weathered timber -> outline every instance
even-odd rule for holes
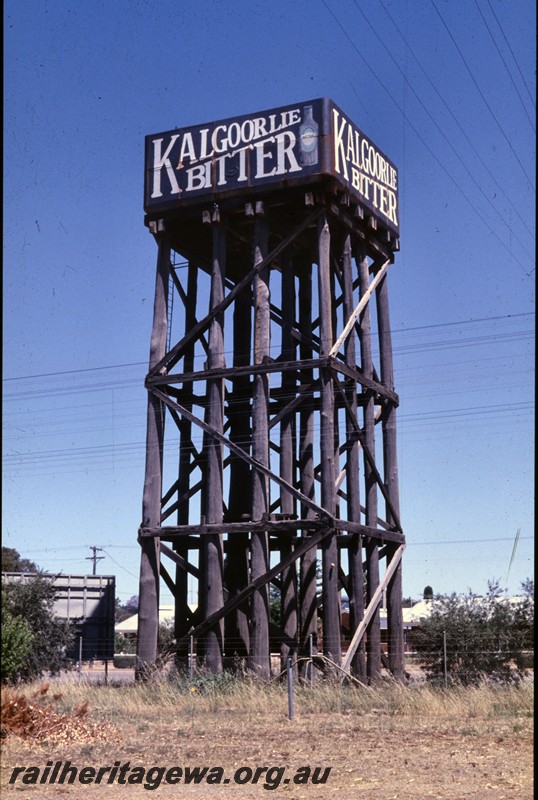
[[[162,542],[160,543],[161,554],[165,555],[173,561],[179,568],[183,572],[188,572],[198,579],[200,576],[200,570],[194,565],[189,562],[187,558],[186,558],[170,548]]]
[[[258,460],[248,455],[249,454],[225,436],[220,434],[208,425],[205,421],[198,418],[184,407],[172,400],[163,392],[155,388],[150,391],[157,397],[161,399],[163,403],[169,407],[174,408],[190,420],[207,433],[214,437],[223,444],[233,453],[241,459],[250,464],[254,467],[256,471],[265,475],[277,484],[286,488],[299,500],[305,505],[309,507],[323,518],[327,515],[323,508],[297,489],[286,482],[277,474],[272,471]]]
[[[348,594],[350,603],[350,625],[354,630],[364,617],[364,577],[362,551],[363,546],[361,533],[354,533],[348,548],[349,582]],[[361,516],[359,463],[359,443],[356,439],[348,449],[346,467],[347,507],[347,517],[349,521],[360,524]],[[353,299],[352,250],[350,234],[345,237],[342,256],[344,307],[344,317],[349,320],[354,319]],[[357,385],[352,383],[346,391],[349,413],[346,417],[346,431],[348,440],[352,440],[358,426],[357,413]],[[366,681],[366,661],[364,645],[361,643],[356,652],[351,667],[352,673],[362,681]],[[345,352],[346,364],[353,366],[356,360],[356,352],[354,334],[345,338]],[[354,325],[350,329],[356,331]],[[348,327],[347,322],[344,331]]]
[[[250,666],[257,675],[266,679],[270,674],[269,629],[269,597],[267,584],[265,583],[253,591],[251,603],[250,636]],[[269,469],[269,386],[267,374],[259,373],[254,376],[253,399],[252,457],[265,468]],[[259,364],[270,357],[270,339],[269,286],[270,268],[268,264],[262,269],[256,271],[254,277],[254,363]],[[251,517],[253,521],[261,520],[269,511],[270,504],[268,474],[254,469],[252,476],[252,494]],[[254,531],[251,537],[251,577],[254,582],[268,571],[269,564],[268,535],[266,531]],[[263,215],[258,215],[255,225],[254,258],[255,267],[264,261],[268,247],[268,223]]]
[[[139,541],[150,541],[175,563],[175,575],[161,564],[160,574],[176,601],[176,638],[184,669],[192,624],[199,659],[214,673],[233,665],[251,667],[258,675],[270,676],[269,645],[279,649],[284,663],[289,655],[317,653],[317,614],[323,614],[323,654],[337,663],[341,660],[340,590],[345,589],[350,598],[350,629],[364,628],[348,668],[356,677],[373,682],[380,676],[379,586],[386,588],[389,618],[389,667],[396,678],[401,676],[397,625],[401,616],[401,564],[390,565],[404,539],[399,518],[395,440],[395,411],[399,402],[393,382],[388,315],[383,298],[392,251],[384,247],[382,235],[350,205],[336,201],[324,190],[311,193],[312,212],[284,196],[254,199],[246,210],[233,201],[206,206],[196,222],[200,247],[189,232],[189,247],[182,251],[183,237],[196,213],[170,212],[167,230],[178,253],[189,260],[189,286],[184,290],[182,271],[173,272],[171,284],[183,303],[186,322],[179,341],[153,363],[145,380],[149,395],[169,414],[179,432],[179,468],[176,480],[162,492],[160,517],[139,527]],[[281,593],[282,615],[279,627],[269,622],[267,597],[270,582]],[[368,348],[376,323],[380,341],[379,376]],[[190,590],[197,584],[200,602],[194,616],[187,606],[187,577]],[[318,545],[322,569],[320,598],[315,587]],[[209,287],[210,301],[207,316],[198,318]],[[380,559],[388,559],[384,577],[379,581]],[[269,557],[280,553],[280,563],[273,569]],[[379,518],[378,498],[382,498],[385,519]],[[231,353],[227,367],[222,356],[225,347]],[[377,314],[369,316],[375,294]],[[224,314],[229,330],[224,345]],[[383,468],[375,461],[383,450]],[[161,234],[165,223],[153,226]],[[274,299],[269,297],[270,274]]]
[[[298,647],[297,569],[295,560],[282,574],[281,605],[281,624],[284,640],[281,645],[281,670],[285,669],[290,657],[296,666]],[[295,281],[292,258],[289,251],[284,254],[281,284],[282,304],[282,330],[281,357],[284,362],[294,359],[296,343],[292,335],[292,330],[295,320]],[[296,461],[294,449],[295,433],[295,416],[289,411],[287,415],[282,416],[280,424],[280,476],[291,485],[295,485],[295,465]],[[285,487],[280,487],[280,510],[283,515],[296,515],[296,499]],[[287,396],[294,396],[296,388],[296,380],[293,373],[287,371],[282,373],[282,387]],[[281,546],[281,560],[291,553],[293,545],[289,541]]]
[[[318,612],[316,575],[317,557],[316,547],[306,550],[300,561],[299,625],[300,633],[299,653],[303,660],[300,663],[301,675],[306,676],[306,658],[309,654],[310,646],[317,652],[317,616]],[[304,335],[300,345],[300,354],[303,365],[300,378],[303,385],[313,385],[312,369],[306,366],[310,362],[312,354],[312,266],[309,260],[303,259],[298,269],[299,281],[299,326]],[[301,404],[299,418],[299,468],[301,493],[312,502],[315,497],[314,453],[314,407],[311,395]],[[301,516],[309,521],[313,518],[315,511],[309,503],[301,503]],[[310,535],[310,529],[304,525],[302,529],[304,539]]]
[[[359,317],[379,283],[385,275],[390,263],[387,261],[376,274],[366,290],[361,296],[361,298],[355,309],[349,315],[347,321],[342,332],[329,352],[329,357],[335,357],[354,329],[356,321]],[[346,360],[349,366],[353,366],[353,361],[350,362]]]
[[[137,661],[136,674],[139,679],[144,677],[148,666],[155,660],[157,652],[159,593],[159,540],[142,538],[140,542],[141,548],[141,557],[139,595],[139,621],[137,643]],[[162,401],[153,394],[149,393],[148,398],[145,475],[142,508],[142,526],[152,526],[160,524],[161,507],[165,409]],[[157,236],[158,246],[157,268],[152,331],[150,346],[149,366],[150,371],[165,353],[168,319],[168,289],[170,266],[170,250],[169,239],[164,231]]]
[[[387,586],[388,667],[396,679],[403,680],[405,675],[404,662],[404,641],[402,607],[402,568],[400,559],[392,577]],[[399,499],[397,454],[396,407],[388,401],[384,406],[382,415],[384,480],[390,500],[386,505],[387,520],[394,523],[399,518]],[[380,283],[376,292],[379,343],[380,347],[380,372],[383,383],[391,389],[394,384],[394,376],[392,352],[392,342],[389,313],[388,288],[386,277]],[[387,559],[387,570],[396,554],[395,547],[390,547]]]
[[[226,522],[216,525],[210,525],[204,523],[182,526],[170,526],[142,527],[138,530],[140,538],[147,537],[151,538],[160,537],[172,540],[178,537],[188,538],[194,536],[214,535],[218,533],[225,533],[234,536],[239,536],[244,533],[253,531],[258,532],[267,531],[274,535],[291,533],[299,529],[309,531],[317,530],[330,524],[335,530],[348,532],[377,540],[381,542],[393,542],[399,544],[406,540],[401,532],[377,528],[325,515],[320,519],[307,518],[292,520],[280,520],[272,521],[270,517],[258,522]]]
[[[200,636],[217,622],[250,598],[255,591],[268,584],[294,561],[303,556],[305,552],[321,543],[325,537],[333,533],[331,528],[324,528],[303,539],[299,545],[279,563],[252,581],[234,597],[225,602],[221,610],[215,613],[209,618],[204,620],[185,637],[187,641],[190,635],[196,638]]]
[[[227,411],[230,441],[249,455],[251,435],[250,378],[248,372],[239,372],[251,363],[251,316],[252,310],[251,289],[248,285],[236,298],[233,312],[233,366],[235,373],[233,380],[232,401]],[[251,479],[251,465],[243,459],[239,459],[232,453],[229,460],[230,480],[228,512],[228,521],[239,520],[250,515]],[[225,581],[232,598],[248,585],[249,557],[249,528],[228,539],[227,556],[225,566]],[[249,652],[249,607],[244,603],[225,617],[225,645],[226,653],[236,659],[246,660]]]
[[[364,422],[364,440],[363,444],[365,487],[366,523],[373,527],[377,518],[377,486],[373,456],[375,452],[374,413],[374,400],[370,393],[366,392],[366,400],[363,406]],[[367,630],[366,654],[367,658],[367,677],[370,682],[376,682],[381,676],[381,661],[380,656],[381,648],[379,611],[377,607],[373,610]],[[378,546],[376,540],[370,538],[366,543],[367,570],[366,575],[366,593],[367,603],[370,604],[379,584],[379,563]],[[370,312],[368,303],[362,312],[360,341],[363,373],[370,378],[373,372]],[[356,258],[359,275],[361,297],[369,290],[369,271],[367,257],[363,247],[360,244],[357,248]]]
[[[369,601],[366,609],[363,618],[356,629],[349,646],[342,666],[344,670],[348,669],[352,660],[356,650],[368,628],[368,627],[378,611],[384,589],[387,587],[397,568],[401,561],[405,545],[400,545],[394,553],[393,557],[388,566],[386,571]]]
[[[167,511],[161,514],[161,525],[168,515],[177,511],[177,525],[188,524],[190,511],[190,499],[201,487],[201,483],[192,487],[190,479],[193,461],[199,462],[201,455],[197,453],[192,441],[192,423],[187,419],[175,420],[179,430],[178,477],[174,485],[177,489],[177,499]],[[177,641],[188,632],[191,623],[191,616],[188,603],[188,575],[186,570],[182,569],[182,561],[189,561],[189,548],[186,540],[175,540],[173,544],[174,550],[181,560],[176,561],[174,603],[175,607],[174,624],[174,634]],[[189,330],[196,322],[196,301],[198,282],[198,271],[193,263],[189,262],[187,272],[187,293],[180,293],[185,309],[185,331]],[[188,644],[183,649],[178,648],[176,654],[176,666],[183,671],[187,671],[189,664]],[[194,344],[185,349],[184,362],[185,369],[192,369],[194,364]],[[192,409],[193,396],[192,385],[188,385],[184,387],[186,393],[185,402],[188,408]],[[175,271],[172,270],[176,287],[181,285]],[[163,499],[163,508],[168,501],[168,492]]]
[[[174,346],[170,352],[157,363],[151,371],[152,375],[157,375],[164,366],[168,370],[175,365],[181,356],[185,347],[193,340],[197,338],[208,328],[212,318],[226,309],[235,299],[238,294],[252,283],[258,273],[269,267],[271,263],[299,237],[301,233],[316,221],[322,212],[322,209],[315,209],[297,228],[276,245],[272,251],[256,262],[253,269],[239,281],[222,302],[216,307]]]
[[[212,613],[223,606],[223,550],[221,534],[216,533],[204,537],[204,570],[202,584],[202,610],[205,618],[209,617]],[[207,482],[206,519],[209,524],[218,524],[222,522],[223,516],[222,444],[213,437],[209,435],[206,440],[206,478]],[[210,300],[210,310],[222,303],[224,292],[225,258],[225,233],[219,221],[212,224],[213,245]],[[212,673],[222,672],[224,643],[224,629],[222,621],[206,632],[202,640],[203,665]],[[219,432],[223,431],[224,401],[222,380],[217,378],[207,382],[207,416],[208,426]],[[208,365],[210,369],[224,366],[224,311],[212,317],[209,329],[209,348]]]
[[[327,657],[338,665],[341,663],[340,606],[338,587],[338,551],[334,534],[324,540],[322,548],[322,568],[323,637],[324,651]],[[330,516],[334,516],[336,508],[335,494],[334,441],[334,393],[332,377],[329,368],[321,369],[320,459],[321,467],[321,505]],[[320,326],[321,358],[328,356],[332,343],[332,317],[330,263],[330,229],[324,213],[318,221],[318,294],[320,310]]]

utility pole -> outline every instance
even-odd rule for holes
[[[103,556],[96,556],[97,551],[101,551],[104,549],[99,547],[94,546],[90,546],[90,548],[93,552],[92,556],[86,558],[85,560],[91,560],[93,563],[93,567],[92,574],[96,576],[96,565],[97,561],[106,558]]]

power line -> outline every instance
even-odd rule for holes
[[[450,171],[435,154],[417,128],[411,121],[405,111],[384,84],[349,35],[346,29],[340,22],[332,10],[327,4],[326,0],[322,0],[324,5],[336,22],[344,35],[348,40],[357,53],[364,64],[378,82],[400,112],[402,116],[427,151],[437,163],[453,185],[466,202],[472,211],[481,221],[499,243],[501,247],[507,251],[512,259],[518,264],[527,277],[530,277],[534,269],[528,271],[518,258],[512,253],[511,248],[507,246],[478,210],[475,203],[469,198]]]
[[[504,30],[496,14],[494,9],[491,4],[490,0],[487,0],[488,5],[496,21],[500,31],[509,50],[515,63],[518,70],[521,78],[529,95],[532,105],[536,108],[535,101],[533,95],[528,86],[515,54],[504,32]]]
[[[520,312],[504,315],[496,315],[488,317],[471,317],[464,319],[426,325],[397,328],[393,330],[393,337],[409,332],[431,330],[441,327],[452,327],[489,322],[497,322],[505,320],[513,320],[524,318],[534,317],[533,312]],[[3,378],[3,382],[11,382],[21,380],[60,376],[74,374],[118,369],[126,367],[144,366],[147,362],[134,362],[123,364],[114,364],[74,370],[60,370],[47,373],[26,375]],[[113,386],[117,388],[118,384],[106,383],[93,384],[85,384],[80,387],[84,389],[94,386],[98,388],[109,388]],[[135,383],[135,379],[130,379],[126,385],[131,385]],[[226,350],[222,354],[227,355],[232,351]],[[23,395],[28,397],[28,392]],[[5,397],[12,397],[11,394]],[[98,404],[89,404],[93,406]]]
[[[502,196],[505,197],[513,211],[527,232],[533,237],[533,232],[528,226],[521,215],[518,208],[511,201],[506,192],[506,187],[502,187],[488,165],[472,142],[465,128],[460,122],[437,87],[434,84],[428,72],[424,67],[411,47],[406,37],[383,2],[383,0],[380,0],[380,4],[398,32],[404,43],[407,49],[411,54],[422,73],[448,112],[466,141]]]
[[[494,212],[500,219],[503,224],[506,224],[505,220],[501,213],[486,194],[484,190],[472,173],[466,164],[458,151],[443,129],[434,118],[418,94],[408,80],[407,76],[396,61],[390,49],[376,31],[368,19],[365,13],[359,6],[357,0],[353,0],[357,9],[387,53],[389,57],[402,76],[412,92],[429,118],[441,135],[460,163],[467,173],[469,177]],[[512,233],[513,237],[518,241],[529,257],[533,258],[526,248],[516,235]]]
[[[487,31],[499,55],[521,104],[533,131],[535,134],[536,130],[535,127],[528,113],[522,97],[503,56],[490,28],[477,0],[475,0],[475,4],[483,21]]]
[[[514,149],[509,138],[500,123],[497,117],[490,106],[473,74],[456,40],[436,5],[435,0],[430,1],[444,26],[452,42],[463,62],[471,79],[493,119],[507,143],[517,162],[528,181],[531,188],[535,189],[533,182]]]

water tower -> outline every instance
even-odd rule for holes
[[[317,100],[146,136],[145,221],[158,247],[153,325],[146,387],[148,392],[147,444],[142,523],[138,532],[141,551],[138,675],[156,660],[160,580],[174,595],[178,665],[184,664],[195,641],[197,661],[213,674],[239,664],[268,678],[274,652],[303,666],[313,650],[327,671],[348,672],[367,682],[377,681],[384,667],[399,679],[404,675],[401,564],[405,542],[399,515],[396,427],[397,395],[394,388],[387,276],[399,246],[398,172],[393,163],[330,99]],[[278,621],[270,616],[270,598],[281,600]],[[349,614],[342,615],[342,598],[349,599]],[[188,596],[195,586],[197,602]]]

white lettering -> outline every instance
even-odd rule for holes
[[[200,130],[200,160],[203,160],[213,154],[212,153],[208,153],[207,150],[208,137],[209,129],[205,128]]]
[[[238,182],[246,181],[248,177],[247,172],[247,149],[252,150],[254,145],[250,145],[246,148],[239,150],[239,173],[237,179]]]
[[[180,151],[179,160],[179,164],[183,163],[185,156],[186,156],[192,161],[196,161],[196,157],[192,133],[188,132],[183,136]]]
[[[274,155],[270,152],[264,152],[264,146],[275,141],[275,137],[271,137],[261,142],[256,142],[254,146],[256,150],[256,170],[255,179],[269,177],[275,174],[276,168],[275,166],[270,172],[265,172],[265,161],[272,158]]]
[[[252,138],[255,139],[259,139],[263,136],[267,135],[266,125],[266,121],[264,117],[258,117],[253,120],[254,130],[254,134]]]
[[[210,188],[211,186],[211,162],[207,161],[206,163],[186,170],[187,178],[187,184],[186,191],[191,191],[199,189]]]
[[[346,121],[344,118],[339,129],[338,124],[338,120],[339,114],[337,110],[333,108],[334,128],[334,145],[335,165],[335,169],[338,173],[343,174],[346,180],[348,180],[348,175],[345,152],[343,139],[344,133],[344,129],[346,125]],[[340,165],[340,159],[342,159],[342,169]]]
[[[227,131],[227,143],[230,148],[236,148],[240,144],[241,140],[241,129],[238,123],[234,122],[235,123],[231,123]]]
[[[218,125],[214,130],[212,135],[211,140],[212,147],[214,152],[218,153],[222,153],[226,151],[227,147],[227,139],[224,137],[220,142],[216,139],[220,131],[226,132],[226,125]]]
[[[254,137],[254,124],[252,120],[245,120],[241,127],[241,138],[244,143],[249,143]]]
[[[181,190],[178,183],[169,157],[171,151],[180,135],[174,133],[164,154],[162,154],[162,138],[153,140],[154,150],[153,173],[153,191],[150,197],[155,198],[162,196],[161,185],[161,171],[164,165],[171,185],[171,194],[179,194]]]
[[[289,172],[294,172],[301,171],[301,166],[299,165],[293,152],[293,148],[296,142],[296,136],[290,131],[285,131],[276,135],[277,151],[277,167],[274,174],[279,175]],[[286,157],[289,163],[289,169],[286,169]],[[287,147],[286,140],[288,141]]]

